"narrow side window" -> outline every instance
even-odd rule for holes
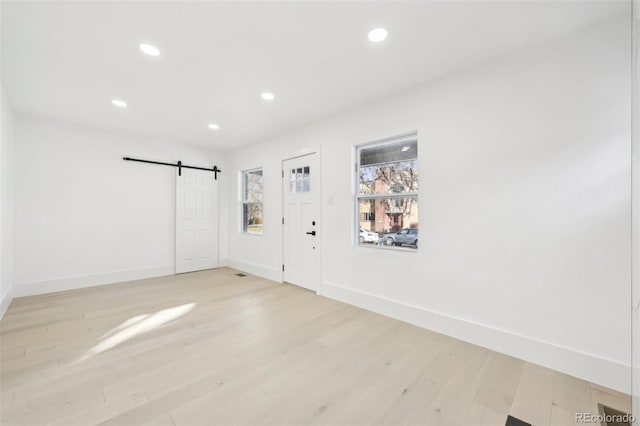
[[[259,168],[242,171],[242,232],[250,234],[263,234],[263,172],[262,168]]]

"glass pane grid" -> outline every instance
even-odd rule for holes
[[[292,169],[291,168],[289,173],[290,179],[290,193],[297,193],[310,192],[311,188],[310,181],[310,167],[308,166]]]
[[[391,140],[385,143],[378,143],[357,148],[358,172],[357,190],[358,240],[360,246],[412,249],[417,249],[419,242],[418,203],[418,176],[417,139],[404,137],[400,140]]]
[[[363,167],[359,167],[359,179],[358,190],[360,195],[383,194],[392,194],[415,193],[418,191],[418,165],[417,160],[407,160],[409,161],[382,164]]]
[[[243,221],[244,227],[243,231],[247,233],[256,234],[262,234],[263,228],[262,203],[250,203],[243,205]]]
[[[252,234],[262,234],[263,230],[263,207],[262,203],[263,199],[263,169],[256,169],[243,172],[242,199],[242,232]]]
[[[243,174],[243,201],[262,201],[263,187],[263,174],[262,170],[256,170],[252,171],[248,171]]]

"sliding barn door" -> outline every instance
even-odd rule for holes
[[[217,215],[218,193],[217,182],[211,172],[186,169],[182,169],[182,175],[178,176],[178,170],[176,169],[176,262],[175,273],[182,273],[214,268],[218,267],[218,220]]]

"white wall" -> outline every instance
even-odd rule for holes
[[[4,89],[0,87],[0,216],[0,318],[3,316],[12,299],[12,291],[14,276],[14,157],[14,117],[11,105],[5,94]]]
[[[222,155],[210,150],[194,148],[148,137],[104,131],[37,117],[16,115],[16,242],[15,295],[20,296],[174,273],[175,221],[175,168],[122,161],[123,156],[171,162],[181,160],[187,164],[211,167],[215,164],[225,170]]]
[[[632,304],[633,308],[632,323],[632,340],[633,348],[632,361],[633,369],[632,382],[633,386],[632,393],[633,397],[632,403],[636,426],[640,425],[640,0],[634,0],[633,5],[633,76],[634,80],[633,93],[633,120],[632,124],[633,130],[633,157],[632,161],[633,177],[632,198],[633,202],[632,211],[632,282],[633,290]]]
[[[265,168],[264,236],[239,235],[237,193],[229,191],[229,264],[271,277],[281,277],[281,160],[311,147],[322,146],[323,230],[323,294],[364,307],[624,391],[630,392],[629,294],[630,290],[630,57],[629,16],[623,17],[519,52],[455,74],[235,152],[229,158],[230,171],[261,165]],[[417,253],[400,253],[353,246],[353,145],[415,130],[419,131],[421,247]]]

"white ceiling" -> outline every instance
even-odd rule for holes
[[[100,127],[161,136],[224,150],[261,140],[287,130],[485,60],[623,13],[629,6],[628,1],[535,1],[365,2],[2,2],[2,83],[16,111],[44,115]],[[389,38],[378,45],[367,41],[368,30],[380,26],[388,29]],[[162,55],[156,59],[143,55],[137,47],[143,41],[160,47]],[[128,109],[118,109],[109,103],[114,96],[128,101]],[[273,102],[262,101],[259,94],[267,89],[277,96]],[[217,132],[206,128],[211,121],[221,125]]]

